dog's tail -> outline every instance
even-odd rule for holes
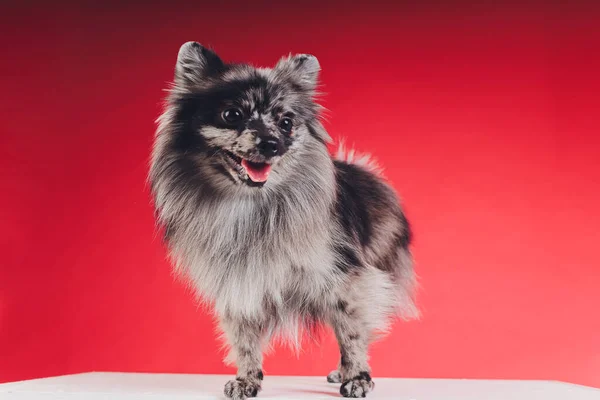
[[[335,160],[359,166],[379,176],[383,176],[383,169],[375,159],[373,156],[367,153],[359,153],[352,147],[348,148],[344,140],[340,140],[337,150],[334,157]]]

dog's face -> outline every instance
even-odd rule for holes
[[[318,105],[313,101],[320,67],[316,57],[308,55],[299,55],[282,59],[273,69],[256,68],[243,64],[226,64],[212,51],[195,42],[188,42],[181,47],[177,61],[175,74],[174,101],[178,106],[176,121],[182,128],[176,140],[180,151],[197,155],[214,168],[215,172],[223,174],[233,184],[260,187],[267,183],[271,174],[281,174],[284,168],[278,168],[279,164],[306,145],[307,141],[316,140],[324,143],[328,139],[318,123]]]

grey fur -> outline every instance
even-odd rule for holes
[[[412,300],[414,276],[409,248],[410,230],[394,192],[369,165],[332,159],[326,147],[329,137],[318,118],[320,108],[315,101],[319,64],[315,56],[305,55],[285,57],[273,69],[256,68],[243,64],[226,64],[213,52],[194,42],[182,45],[175,69],[175,80],[157,130],[149,175],[159,223],[165,227],[168,246],[177,271],[184,273],[202,298],[213,306],[230,352],[226,360],[238,366],[237,379],[226,384],[225,393],[229,398],[240,399],[254,396],[260,390],[262,378],[262,352],[276,336],[299,347],[303,330],[315,322],[331,324],[339,342],[341,358],[338,374],[331,375],[342,382],[340,393],[347,397],[361,397],[372,388],[366,349],[377,333],[386,331],[392,316],[413,317],[417,313]],[[272,172],[263,187],[254,187],[244,169],[228,158],[227,154],[272,166]],[[223,109],[234,105],[244,110],[245,120],[238,127],[223,126],[219,116]],[[282,152],[267,160],[255,148],[266,136],[280,143]],[[286,112],[293,113],[294,133],[287,135],[277,125]]]

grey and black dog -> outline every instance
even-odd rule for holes
[[[237,378],[225,384],[225,394],[233,400],[256,396],[261,387],[263,351],[275,336],[286,339],[297,346],[305,328],[322,323],[331,325],[337,338],[341,355],[338,368],[327,377],[328,381],[341,383],[340,394],[346,397],[363,397],[373,388],[368,361],[368,346],[378,333],[386,331],[393,316],[414,317],[417,312],[413,302],[414,275],[410,250],[411,232],[394,191],[367,161],[350,157],[333,158],[326,147],[330,139],[319,119],[320,106],[315,101],[320,65],[313,55],[299,55],[282,58],[274,68],[256,68],[246,64],[225,63],[211,50],[195,42],[187,42],[180,48],[175,69],[175,76],[156,134],[149,176],[159,223],[164,227],[166,240],[176,269],[184,273],[204,300],[213,306],[229,350],[228,361],[237,365]]]

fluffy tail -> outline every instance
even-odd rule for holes
[[[354,148],[348,148],[344,140],[341,140],[340,142],[334,158],[339,161],[345,162],[345,163],[357,165],[363,168],[380,176],[384,175],[383,174],[383,169],[371,155],[367,153],[361,153],[357,152]]]

